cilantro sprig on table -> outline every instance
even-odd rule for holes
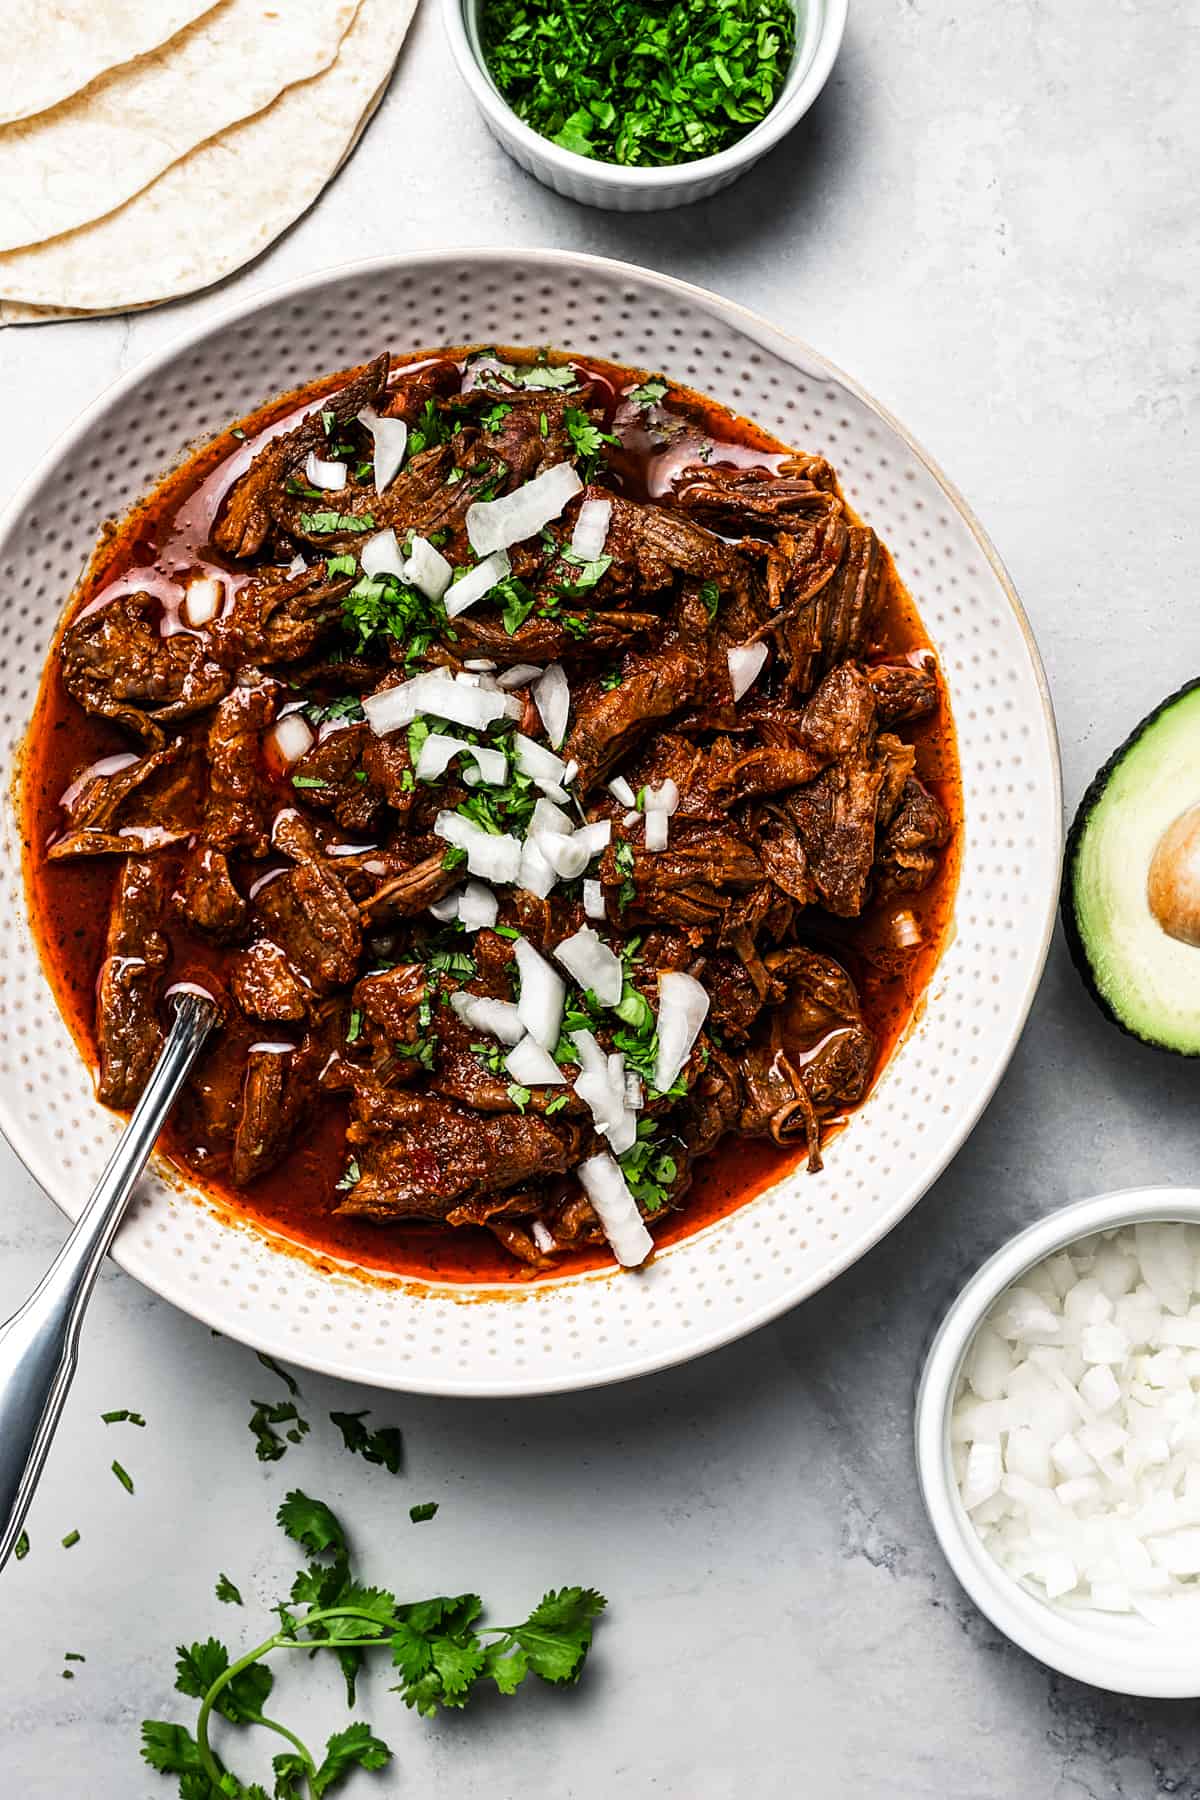
[[[181,1800],[268,1800],[260,1783],[245,1784],[218,1758],[209,1738],[214,1713],[233,1727],[258,1726],[283,1738],[286,1747],[273,1758],[275,1800],[323,1800],[356,1769],[379,1771],[391,1761],[391,1749],[364,1720],[331,1735],[319,1755],[294,1730],[264,1712],[275,1678],[263,1659],[277,1651],[333,1652],[345,1677],[349,1704],[354,1705],[356,1677],[367,1654],[388,1654],[399,1678],[395,1689],[408,1707],[429,1718],[442,1708],[460,1709],[492,1687],[509,1696],[531,1675],[555,1686],[577,1682],[591,1645],[593,1624],[607,1603],[595,1590],[576,1587],[547,1592],[521,1624],[486,1626],[480,1597],[469,1593],[401,1603],[391,1591],[361,1584],[354,1570],[346,1532],[327,1504],[294,1489],[280,1506],[276,1520],[289,1538],[303,1548],[310,1560],[296,1575],[287,1600],[276,1607],[280,1626],[258,1645],[236,1657],[215,1637],[178,1647],[175,1686],[180,1693],[199,1702],[194,1732],[173,1721],[143,1720],[142,1755],[152,1769],[178,1777]]]
[[[577,154],[626,165],[671,165],[717,153],[742,137],[766,116],[783,86],[795,45],[796,12],[790,0],[603,0],[486,0],[481,21],[485,58],[495,83],[518,116],[541,135]]]

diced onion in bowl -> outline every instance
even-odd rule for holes
[[[315,740],[313,732],[302,712],[296,711],[286,715],[273,726],[270,735],[277,754],[284,765],[291,765],[300,759],[312,746]]]
[[[498,901],[496,895],[485,884],[472,880],[467,882],[459,897],[457,917],[464,929],[469,933],[494,926],[498,915]]]
[[[374,482],[377,493],[382,495],[402,466],[407,446],[408,426],[404,420],[380,417],[372,407],[364,407],[357,416],[372,435],[374,448],[373,461]]]
[[[427,598],[434,600],[442,599],[450,586],[453,576],[453,567],[437,548],[423,536],[414,535],[409,543],[408,554],[403,567],[403,579]]]
[[[539,666],[526,663],[521,663],[512,666],[502,672],[497,678],[498,686],[505,691],[512,691],[526,686],[542,674],[544,670]]]
[[[623,1266],[634,1267],[644,1262],[653,1249],[653,1241],[640,1215],[621,1168],[609,1154],[601,1153],[586,1160],[576,1171],[582,1187],[600,1222],[616,1258]]]
[[[769,650],[764,642],[749,645],[732,647],[727,650],[727,659],[734,700],[739,701],[757,678],[767,660]]]
[[[546,899],[557,883],[558,876],[543,852],[541,838],[527,835],[522,845],[519,871],[517,883],[522,889],[542,899]]]
[[[582,885],[582,895],[585,914],[589,919],[602,920],[607,917],[602,885],[598,879],[586,879]]]
[[[190,579],[186,585],[182,610],[187,625],[194,629],[201,629],[211,623],[220,613],[223,601],[223,586],[215,577],[198,576]]]
[[[519,771],[540,785],[545,782],[560,786],[565,767],[564,761],[552,751],[521,733],[515,732],[513,738],[514,757]]]
[[[608,790],[622,807],[633,810],[636,806],[636,796],[628,781],[624,777],[618,776],[608,783]]]
[[[644,843],[647,850],[659,852],[667,849],[669,841],[669,814],[664,811],[651,809],[647,806],[645,817]]]
[[[470,544],[478,556],[485,556],[536,536],[551,520],[557,518],[571,498],[582,491],[583,484],[571,463],[559,463],[506,495],[491,501],[476,501],[467,509],[465,521]]]
[[[547,1050],[540,1045],[531,1035],[526,1035],[505,1059],[505,1067],[514,1080],[526,1086],[565,1085],[566,1077]]]
[[[315,452],[309,452],[305,464],[305,476],[311,486],[330,492],[340,491],[346,487],[348,470],[344,462],[325,460],[318,457]]]
[[[450,1007],[470,1029],[488,1034],[508,1046],[517,1045],[526,1034],[515,1003],[471,994],[461,989],[450,994]]]
[[[570,692],[565,671],[559,662],[548,666],[532,688],[532,696],[552,746],[557,749],[561,746],[566,735],[570,706]]]
[[[478,827],[456,812],[444,811],[437,814],[433,828],[434,834],[466,852],[468,872],[490,883],[511,883],[517,881],[521,859],[521,844],[517,838],[509,834],[492,834]]]
[[[567,881],[576,879],[584,873],[591,859],[590,853],[585,843],[580,842],[578,832],[570,835],[547,834],[539,841],[542,853],[559,878]]]
[[[390,528],[373,535],[364,542],[360,556],[360,562],[363,574],[374,579],[386,575],[400,580],[404,579],[405,563],[395,532]]]
[[[522,1021],[534,1040],[546,1050],[553,1050],[560,1035],[566,988],[562,978],[528,940],[519,937],[515,942],[514,949],[520,980],[520,993],[517,1004]]]
[[[555,802],[544,796],[539,796],[530,819],[528,830],[529,836],[538,836],[547,832],[553,835],[570,835],[574,829],[573,822],[569,815]]]
[[[507,780],[508,764],[505,752],[499,748],[483,745],[470,745],[470,753],[476,764],[480,780],[487,785],[503,786]]]
[[[502,717],[520,717],[520,703],[511,697],[476,685],[478,677],[457,676],[451,681],[432,673],[423,673],[410,680],[365,697],[362,703],[364,713],[377,735],[384,735],[408,725],[422,712],[480,731]]]
[[[586,563],[597,561],[603,554],[611,520],[612,506],[611,501],[591,499],[581,503],[572,534],[571,547],[572,553]]]
[[[510,560],[504,550],[498,550],[486,557],[460,579],[451,583],[443,594],[447,617],[455,617],[486,596],[511,570]]]
[[[620,959],[590,926],[584,926],[571,936],[559,943],[554,952],[555,957],[582,988],[592,990],[604,1005],[615,1006],[620,1002],[623,985],[623,966]]]
[[[699,981],[682,971],[664,971],[659,978],[659,998],[657,1028],[658,1043],[653,1086],[661,1093],[667,1092],[675,1082],[687,1061],[709,1009],[709,996]]]

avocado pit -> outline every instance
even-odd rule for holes
[[[1159,840],[1150,863],[1147,880],[1147,899],[1153,916],[1167,935],[1185,944],[1200,947],[1200,803],[1180,814],[1166,829]]]

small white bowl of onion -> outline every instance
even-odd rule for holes
[[[922,1494],[937,1537],[955,1575],[979,1609],[1021,1649],[1070,1677],[1119,1693],[1162,1698],[1200,1697],[1200,1188],[1155,1188],[1105,1194],[1070,1205],[1016,1235],[977,1271],[951,1306],[929,1349],[916,1401],[916,1456]]]

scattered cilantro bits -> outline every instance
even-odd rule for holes
[[[345,1448],[352,1453],[361,1455],[366,1462],[386,1467],[392,1475],[400,1473],[403,1454],[402,1437],[398,1427],[386,1426],[372,1432],[363,1423],[369,1412],[363,1411],[355,1413],[330,1412],[330,1420],[341,1432]]]
[[[791,0],[616,0],[484,0],[481,27],[486,64],[501,93],[524,123],[564,149],[603,161],[634,166],[668,166],[715,154],[739,140],[765,117],[782,89],[795,47],[796,11]]]
[[[80,1540],[81,1533],[76,1529],[73,1529],[61,1539],[61,1545],[65,1550],[74,1547]]]
[[[28,1555],[30,1548],[30,1541],[27,1531],[22,1530],[14,1547],[14,1555],[17,1561],[23,1560]]]
[[[291,1727],[263,1714],[275,1680],[264,1658],[280,1648],[332,1651],[346,1682],[348,1704],[354,1705],[356,1676],[368,1652],[381,1653],[399,1675],[397,1690],[408,1707],[427,1717],[444,1708],[459,1709],[491,1686],[508,1696],[530,1675],[557,1686],[578,1681],[590,1647],[594,1622],[607,1603],[595,1590],[576,1587],[548,1592],[520,1625],[490,1626],[482,1623],[483,1602],[471,1593],[400,1604],[391,1592],[362,1584],[353,1570],[347,1536],[339,1519],[325,1503],[294,1489],[281,1505],[276,1518],[283,1531],[313,1559],[295,1575],[287,1599],[275,1607],[279,1626],[257,1647],[234,1655],[215,1637],[178,1646],[175,1687],[199,1705],[194,1732],[173,1721],[143,1720],[141,1754],[151,1769],[178,1778],[180,1800],[268,1800],[260,1784],[246,1784],[224,1764],[208,1739],[212,1714],[234,1727],[260,1726],[282,1737],[287,1747],[273,1757],[275,1800],[321,1800],[356,1769],[376,1773],[391,1763],[391,1749],[366,1721],[357,1721],[328,1737],[322,1754],[315,1753]],[[238,1746],[238,1733],[223,1732],[223,1743]]]
[[[118,1460],[114,1459],[111,1465],[112,1472],[126,1492],[132,1495],[135,1491],[133,1479],[128,1472]]]
[[[415,1523],[428,1521],[435,1517],[439,1509],[439,1503],[431,1501],[413,1505],[409,1510],[410,1520]]]
[[[103,1423],[110,1424],[126,1422],[138,1427],[144,1428],[147,1420],[139,1413],[123,1408],[102,1413],[101,1418]]]
[[[309,1422],[300,1416],[294,1401],[271,1403],[254,1400],[252,1404],[254,1409],[247,1426],[255,1437],[257,1459],[264,1462],[280,1460],[286,1453],[288,1444],[299,1444],[310,1429]],[[276,1426],[285,1428],[284,1438],[275,1430]]]
[[[215,1594],[217,1599],[226,1604],[243,1605],[243,1600],[240,1591],[225,1573],[221,1572],[215,1585]]]

